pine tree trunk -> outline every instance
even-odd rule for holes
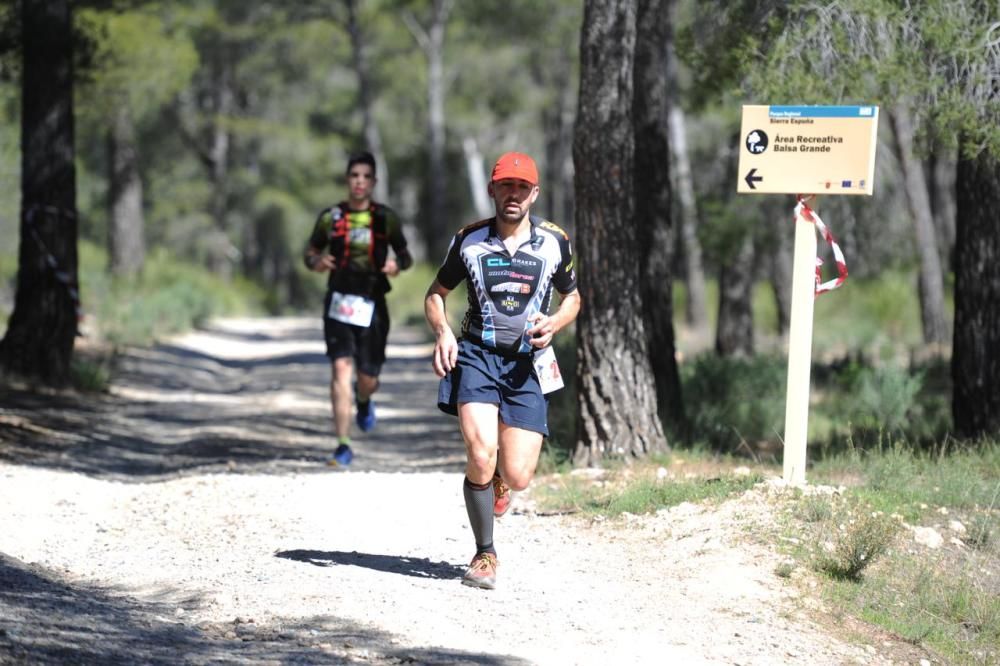
[[[635,1],[586,0],[581,41],[581,83],[574,146],[576,217],[582,307],[578,325],[578,440],[573,458],[576,465],[596,465],[606,458],[631,458],[666,449],[666,442],[656,408],[655,382],[650,369],[644,322],[639,268],[640,260],[634,216],[633,185],[634,134],[632,129],[633,63],[636,28]]]
[[[668,115],[670,110],[666,72],[671,36],[669,0],[638,0],[634,82],[635,172],[636,227],[640,253],[644,321],[651,367],[655,380],[660,419],[671,424],[674,432],[684,432],[684,415],[679,374],[675,354],[675,339],[673,321],[673,231],[671,215],[671,189]]]
[[[36,378],[47,384],[58,386],[68,383],[77,325],[77,231],[74,153],[72,39],[71,3],[67,0],[22,0],[23,83],[22,92],[22,212],[20,230],[19,263],[14,309],[0,347],[0,366],[13,373]]]
[[[945,316],[943,276],[931,211],[930,198],[922,167],[913,152],[914,131],[910,112],[901,104],[888,113],[896,144],[897,154],[903,174],[908,208],[914,223],[920,265],[919,270],[919,289],[924,342],[941,344],[948,341],[948,328]]]
[[[752,305],[754,248],[752,237],[748,234],[740,243],[733,257],[723,266],[719,279],[719,310],[716,337],[716,353],[722,356],[748,356],[753,354],[754,348]]]
[[[957,169],[955,305],[954,337],[952,360],[953,400],[952,408],[955,429],[968,437],[982,434],[1000,436],[1000,307],[1000,236],[997,232],[997,212],[1000,208],[1000,160],[984,152],[976,158],[959,160]]]
[[[145,259],[144,219],[142,205],[142,183],[140,178],[135,133],[131,112],[123,103],[114,110],[108,135],[109,201],[108,239],[109,269],[112,274],[118,276],[132,276],[141,271]]]

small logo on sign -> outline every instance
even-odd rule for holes
[[[761,154],[766,150],[769,141],[767,135],[764,131],[755,129],[748,134],[745,141],[746,149],[752,154]]]

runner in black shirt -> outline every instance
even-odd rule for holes
[[[505,153],[495,164],[488,190],[496,209],[495,217],[465,227],[453,239],[447,255],[425,297],[425,315],[436,338],[433,367],[440,380],[439,408],[457,415],[468,452],[463,494],[478,549],[462,580],[464,584],[491,589],[495,586],[497,561],[493,540],[493,519],[509,509],[511,490],[523,490],[531,482],[547,427],[547,402],[537,369],[553,363],[535,358],[548,350],[554,334],[574,321],[580,306],[569,236],[557,226],[528,214],[539,193],[537,168],[531,158],[521,153]],[[457,341],[445,317],[445,297],[464,280],[468,281],[469,307],[462,325],[462,339]],[[548,314],[553,286],[562,296],[557,312]]]
[[[322,211],[318,217],[304,254],[305,264],[310,270],[329,273],[327,293],[324,303],[324,334],[328,356],[331,360],[330,395],[338,444],[330,464],[348,465],[353,457],[349,435],[353,373],[357,370],[357,381],[354,387],[356,408],[355,422],[362,431],[370,431],[376,424],[375,407],[371,398],[379,386],[378,377],[384,360],[390,322],[385,297],[390,288],[388,277],[394,277],[411,265],[412,260],[396,213],[389,207],[371,200],[376,181],[374,157],[368,151],[349,156],[346,172],[349,199]],[[390,246],[395,256],[389,257]]]

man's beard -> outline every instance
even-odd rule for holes
[[[497,221],[513,224],[517,224],[524,218],[524,214],[519,206],[517,208],[518,212],[513,214],[506,212],[506,206],[497,211]]]

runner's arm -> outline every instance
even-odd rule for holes
[[[391,276],[397,275],[400,271],[408,269],[412,265],[413,261],[407,246],[407,241],[403,233],[401,221],[396,213],[390,208],[386,207],[388,240],[394,254],[394,259],[388,259],[382,271]]]
[[[541,349],[551,344],[553,336],[576,319],[581,305],[581,300],[578,289],[574,289],[568,293],[561,295],[561,302],[556,312],[551,315],[546,315],[540,312],[532,316],[534,326],[527,332],[531,337],[532,346]]]
[[[330,218],[328,211],[322,211],[317,219],[303,255],[303,261],[309,270],[317,272],[327,272],[336,268],[336,262],[334,256],[324,253],[329,242]]]
[[[424,307],[426,320],[435,338],[435,345],[432,366],[437,376],[443,377],[454,368],[457,362],[457,341],[448,321],[446,312],[445,301],[451,290],[444,287],[436,278],[426,292]]]

